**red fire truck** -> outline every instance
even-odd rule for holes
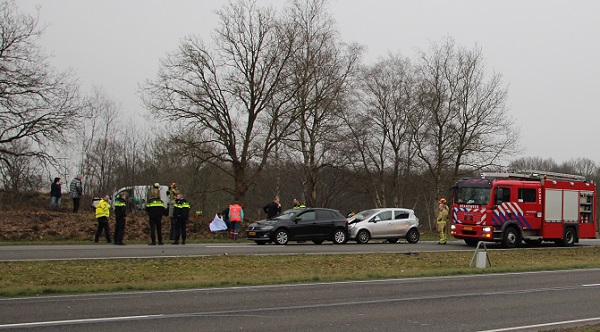
[[[464,240],[468,245],[475,246],[479,241],[500,242],[505,247],[511,248],[520,245],[524,241],[528,244],[539,244],[543,241],[553,241],[560,246],[571,246],[583,238],[596,238],[596,185],[581,176],[550,172],[534,171],[522,171],[524,172],[490,173],[483,173],[481,178],[464,178],[457,181],[453,187],[451,236]]]

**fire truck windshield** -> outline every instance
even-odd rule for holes
[[[455,189],[454,201],[458,204],[477,205],[488,205],[490,200],[491,186],[484,186],[486,187],[478,186],[456,186]]]

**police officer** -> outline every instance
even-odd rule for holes
[[[157,245],[156,239],[158,236],[158,244],[163,246],[162,235],[162,217],[165,213],[165,207],[163,201],[159,198],[153,198],[147,203],[146,208],[148,213],[149,219],[149,223],[151,235],[151,241],[150,245]]]
[[[174,233],[174,242],[171,244],[178,245],[180,236],[182,240],[181,244],[185,246],[186,236],[186,224],[188,220],[190,208],[189,202],[184,198],[182,194],[178,194],[174,204],[174,219],[176,220],[175,224]]]
[[[302,209],[306,208],[306,206],[298,201],[298,199],[294,198],[293,201],[293,209]]]
[[[107,194],[101,199],[99,200],[96,206],[95,213],[96,218],[98,223],[97,230],[95,235],[94,242],[98,242],[100,235],[104,232],[106,239],[107,243],[111,243],[110,233],[109,226],[108,218],[110,213],[110,205],[108,202],[110,198]]]
[[[114,243],[116,245],[125,245],[123,241],[125,225],[126,221],[126,210],[127,206],[126,197],[126,192],[123,191],[119,193],[115,200],[114,204],[115,212],[115,218]]]
[[[437,220],[437,228],[439,239],[438,245],[445,245],[447,241],[446,235],[446,231],[447,223],[448,219],[449,209],[444,198],[439,199],[439,208]]]

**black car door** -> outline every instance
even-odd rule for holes
[[[307,210],[296,216],[290,228],[291,236],[292,239],[301,240],[308,240],[313,238],[317,228],[316,217],[316,212],[313,210]]]
[[[317,210],[316,233],[320,239],[327,239],[331,238],[335,229],[335,221],[337,217],[334,212],[326,210]]]

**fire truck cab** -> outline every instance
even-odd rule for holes
[[[528,244],[539,244],[543,241],[552,241],[561,246],[571,246],[583,238],[596,238],[596,185],[581,176],[550,172],[536,171],[515,172],[500,173],[483,173],[481,178],[464,178],[457,181],[453,187],[451,235],[465,241],[467,245],[475,246],[479,241],[498,242],[508,248],[519,246],[524,241]]]

